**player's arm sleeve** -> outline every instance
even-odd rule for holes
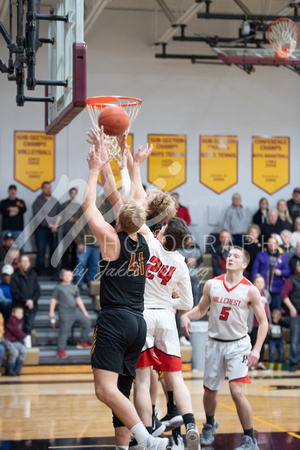
[[[186,265],[181,269],[180,269],[183,274],[182,278],[181,279],[178,283],[179,294],[179,298],[175,300],[177,300],[174,305],[175,308],[181,310],[190,310],[193,306],[193,296],[192,291],[191,282],[188,270]]]
[[[122,169],[120,173],[121,173],[122,189],[122,196],[124,201],[126,201],[129,199],[130,195],[131,183],[129,173],[127,168],[123,168],[125,169]]]

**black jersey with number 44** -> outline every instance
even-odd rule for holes
[[[118,235],[120,242],[120,254],[118,259],[114,261],[101,261],[100,270],[101,281],[100,282],[100,303],[102,309],[111,308],[119,308],[126,309],[139,314],[143,313],[144,307],[145,271],[145,266],[149,258],[149,250],[148,245],[143,235],[137,233],[138,240],[136,241],[130,238],[128,234],[124,232],[119,232]]]

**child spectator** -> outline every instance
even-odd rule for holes
[[[27,336],[22,330],[23,322],[23,309],[20,307],[14,307],[6,325],[4,336],[5,339],[11,342],[11,351],[8,362],[8,375],[13,376],[20,375],[21,371],[24,361],[27,349],[23,343],[23,339]]]
[[[80,296],[78,287],[73,284],[73,276],[72,272],[68,270],[64,270],[63,272],[61,284],[57,285],[53,293],[50,304],[49,316],[50,320],[55,318],[55,307],[58,302],[59,327],[58,345],[57,354],[59,358],[65,359],[69,357],[65,351],[67,343],[67,338],[75,322],[82,328],[82,341],[77,343],[77,348],[90,348],[91,346],[87,343],[89,332],[91,328],[90,317]]]
[[[267,318],[269,322],[271,318],[270,309],[271,297],[269,292],[265,288],[265,282],[263,277],[258,273],[253,283],[259,291],[261,295],[261,300],[266,313]],[[252,347],[253,347],[256,341],[259,323],[258,322],[252,308],[250,308],[248,319],[248,332],[250,336]],[[264,346],[265,342],[264,342],[261,349],[260,356],[256,369],[259,370],[267,370],[267,367],[263,364],[264,356]],[[254,365],[251,369],[250,370],[254,370]]]
[[[282,314],[280,309],[274,309],[272,312],[272,322],[270,326],[269,339],[269,370],[274,368],[275,356],[276,348],[278,351],[278,364],[277,366],[278,370],[281,370],[284,356],[284,349],[282,337]]]

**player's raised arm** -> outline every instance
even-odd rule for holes
[[[261,301],[261,297],[259,292],[257,288],[252,285],[250,289],[248,294],[249,302],[253,309],[255,315],[259,324],[258,329],[257,335],[256,342],[253,348],[248,357],[248,367],[256,365],[259,359],[260,353],[262,346],[267,334],[268,330],[268,322],[264,308]]]
[[[100,169],[101,179],[104,190],[106,196],[110,202],[115,212],[118,213],[119,210],[123,203],[123,199],[117,189],[115,181],[115,178],[111,169],[110,164],[107,164]],[[88,143],[94,145],[96,154],[100,153],[102,161],[108,159],[108,149],[111,141],[104,139],[103,127],[102,126],[100,132],[99,136],[91,127],[89,132],[87,132],[88,139],[86,139]]]
[[[142,146],[139,147],[133,158],[133,163],[131,179],[131,187],[130,196],[139,202],[143,202],[145,198],[146,194],[142,184],[140,172],[140,165],[148,158],[154,148],[151,144],[149,148],[148,142],[145,148],[146,149],[142,150]]]
[[[104,220],[103,216],[96,206],[96,199],[97,195],[96,190],[99,172],[101,168],[108,164],[110,160],[109,158],[102,160],[100,152],[95,153],[95,148],[94,146],[90,148],[88,158],[87,158],[90,171],[84,195],[82,206],[84,212],[89,225],[92,232],[99,242],[103,259],[115,260],[119,256],[120,250],[120,243],[116,232],[112,226]]]
[[[202,296],[197,306],[196,306],[191,310],[181,316],[181,326],[184,332],[185,336],[189,338],[190,336],[189,332],[189,328],[192,329],[192,325],[191,322],[201,319],[206,313],[209,308],[211,303],[210,292],[211,288],[212,280],[208,280],[204,286]]]

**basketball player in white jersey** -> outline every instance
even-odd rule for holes
[[[183,310],[190,310],[193,304],[193,298],[189,273],[184,258],[176,249],[183,246],[190,236],[190,231],[182,219],[177,217],[169,219],[168,224],[163,227],[156,238],[148,228],[148,242],[150,254],[150,258],[146,267],[146,281],[144,299],[144,315],[147,325],[147,333],[146,342],[137,364],[136,381],[134,388],[134,399],[136,408],[145,425],[152,423],[152,405],[150,393],[151,373],[152,368],[163,373],[168,390],[174,393],[176,405],[183,419],[186,429],[186,441],[188,450],[200,450],[199,436],[193,412],[191,397],[182,375],[182,367],[179,338],[175,318],[174,309]],[[179,290],[179,299],[172,298],[172,291],[177,285]]]
[[[244,383],[251,383],[248,374],[248,368],[255,365],[258,361],[261,348],[267,334],[268,324],[265,312],[262,305],[259,292],[255,286],[242,275],[249,262],[251,256],[242,248],[234,245],[230,250],[226,262],[226,273],[206,282],[201,300],[198,305],[181,317],[181,325],[187,337],[189,337],[189,328],[192,329],[191,321],[200,320],[210,307],[209,317],[208,338],[205,351],[204,392],[203,400],[206,418],[200,439],[201,444],[206,445],[212,444],[218,423],[214,417],[217,405],[217,393],[221,388],[227,371],[231,395],[235,403],[240,422],[244,431],[244,436],[241,444],[235,450],[255,450],[259,449],[257,442],[254,437],[253,426],[252,409],[244,393]],[[256,343],[251,351],[250,338],[248,334],[247,321],[250,305],[252,307],[259,324]]]

